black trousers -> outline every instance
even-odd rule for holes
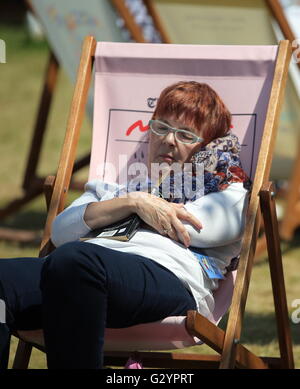
[[[5,301],[7,314],[6,321],[0,332],[0,352],[7,352],[8,331],[12,329],[44,329],[48,368],[56,369],[63,368],[101,368],[103,363],[102,351],[104,342],[104,328],[121,328],[141,323],[152,322],[173,315],[185,315],[188,309],[196,309],[194,298],[177,277],[166,268],[147,258],[121,252],[85,242],[72,242],[63,245],[52,252],[48,257],[40,259],[30,258],[0,259],[0,298]]]

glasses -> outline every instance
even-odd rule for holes
[[[159,136],[164,136],[168,135],[170,131],[173,132],[177,141],[184,144],[192,144],[198,142],[202,142],[203,138],[197,136],[193,133],[191,131],[180,129],[174,128],[163,122],[158,120],[150,120],[149,123],[150,128],[153,133]]]

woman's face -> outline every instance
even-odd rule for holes
[[[186,162],[188,158],[192,153],[193,149],[199,146],[199,142],[191,144],[186,144],[178,142],[175,137],[175,133],[170,131],[166,136],[161,136],[154,134],[150,129],[150,137],[148,153],[148,169],[152,168],[151,167],[150,163],[166,163],[170,165],[176,162],[182,165]],[[201,136],[201,134],[197,133],[196,130],[187,125],[181,119],[170,116],[156,118],[174,128],[187,130],[193,133],[198,136]]]

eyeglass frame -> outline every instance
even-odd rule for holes
[[[157,119],[152,119],[150,120],[149,121],[149,127],[150,129],[155,135],[160,136],[167,136],[170,132],[171,130],[174,134],[175,138],[179,143],[186,144],[193,144],[199,142],[203,142],[204,139],[200,137],[197,136],[197,135],[190,131],[182,129],[174,128],[166,123]],[[168,132],[165,134],[159,134],[154,131],[151,125],[154,122],[156,122],[160,123],[168,128]],[[184,142],[177,139],[176,134],[177,132],[185,133],[189,134],[195,137],[195,138],[196,139],[191,142]]]

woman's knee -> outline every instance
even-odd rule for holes
[[[52,272],[67,273],[71,270],[76,268],[78,264],[82,261],[81,249],[80,248],[82,242],[70,242],[60,246],[53,251],[48,257],[45,263],[44,267],[48,272]]]
[[[93,270],[97,267],[97,271],[99,271],[99,264],[95,265],[95,259],[89,248],[85,242],[76,242],[67,243],[55,249],[48,257],[43,267],[42,276],[42,282],[46,277],[48,280],[52,278],[56,281],[60,281],[64,282],[69,281],[74,281],[83,276],[84,272],[88,271],[89,272]],[[101,265],[100,270],[101,272]]]

